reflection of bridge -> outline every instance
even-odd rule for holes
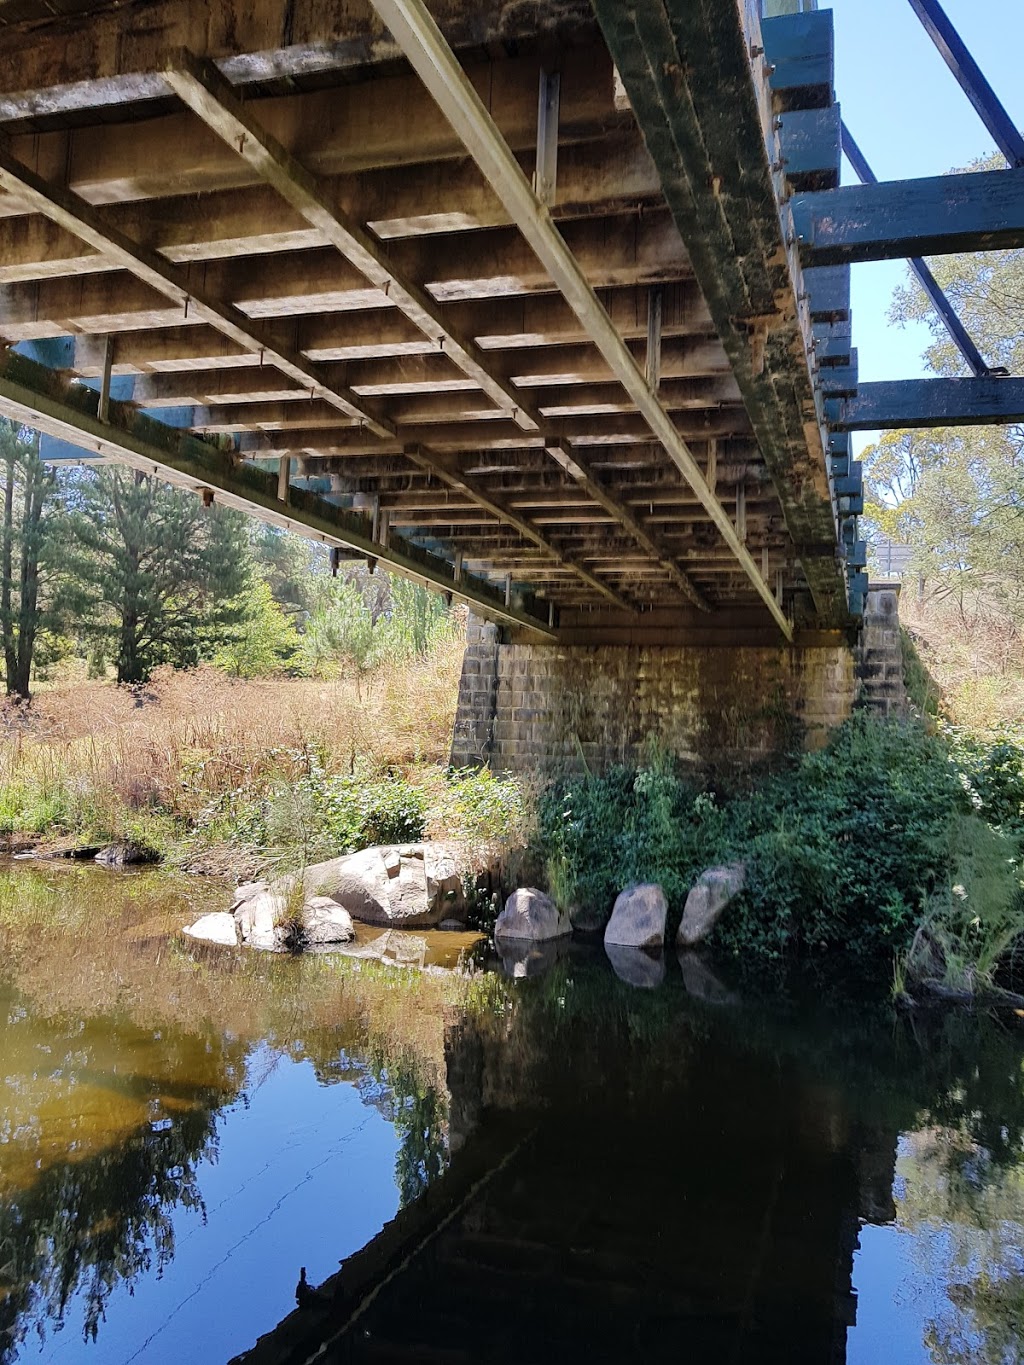
[[[422,578],[538,642],[596,627],[639,639],[644,624],[686,638],[793,640],[795,631],[845,631],[864,608],[867,583],[855,522],[863,498],[850,429],[1020,417],[1024,381],[992,377],[859,387],[849,316],[849,262],[1024,242],[1023,170],[838,189],[842,128],[832,84],[832,17],[783,0],[715,5],[668,3],[629,9],[613,0],[562,0],[547,6],[436,0],[433,21],[419,0],[377,0],[340,7],[176,0],[80,5],[63,18],[41,0],[0,0],[0,116],[9,135],[0,148],[0,335],[16,346],[0,361],[0,410],[93,457],[117,459]]]
[[[232,1365],[308,1365],[312,1362],[532,1362],[692,1361],[841,1365],[857,1305],[850,1281],[859,1222],[885,1222],[891,1217],[895,1129],[857,1116],[841,1086],[820,1083],[792,1064],[729,1044],[728,1026],[702,1015],[697,1033],[682,998],[638,991],[625,1011],[609,981],[603,1008],[586,990],[587,968],[573,981],[592,1007],[555,1025],[551,994],[518,995],[500,1035],[479,1035],[471,1020],[449,1032],[446,1049],[454,1152],[447,1170],[295,1311]],[[746,1015],[737,1035],[757,1034]]]

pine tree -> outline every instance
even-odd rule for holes
[[[116,658],[118,683],[140,683],[161,663],[186,666],[212,656],[244,609],[240,597],[248,583],[251,566],[246,521],[240,514],[216,507],[207,508],[194,496],[138,472],[111,467],[85,473],[66,489],[65,503],[75,550],[65,586],[94,645]]]

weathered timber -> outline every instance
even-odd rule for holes
[[[545,614],[532,615],[527,609],[505,604],[501,594],[484,581],[473,582],[464,574],[457,583],[451,565],[439,557],[393,539],[385,545],[374,539],[370,518],[346,512],[317,495],[293,488],[286,513],[278,497],[277,475],[237,463],[233,455],[186,432],[146,418],[131,404],[110,401],[108,421],[102,423],[96,415],[99,395],[89,388],[68,385],[59,373],[10,351],[0,356],[0,410],[5,416],[62,440],[69,441],[196,492],[211,488],[224,504],[330,544],[349,547],[374,556],[400,574],[452,593],[483,608],[489,615],[553,635]]]
[[[960,252],[1019,248],[1024,246],[1024,169],[983,172],[853,186],[794,196],[791,205],[800,245],[801,260],[807,265],[829,265]]]
[[[47,184],[12,157],[6,147],[0,144],[0,185],[67,230],[72,231],[135,276],[150,290],[175,302],[186,315],[191,306],[193,313],[237,342],[260,351],[283,372],[300,384],[309,384],[311,394],[330,403],[348,415],[364,420],[369,428],[384,436],[392,435],[393,428],[378,411],[376,404],[340,388],[333,389],[324,383],[318,369],[292,350],[275,345],[272,337],[252,324],[237,308],[201,294],[159,257],[110,229],[90,206],[69,192]]]
[[[401,54],[371,7],[357,0],[335,8],[314,0],[293,0],[285,22],[279,5],[269,0],[224,0],[212,8],[206,0],[151,0],[146,5],[84,6],[82,14],[64,13],[58,25],[53,6],[29,3],[25,21],[6,25],[0,49],[0,121],[34,121],[84,110],[116,111],[119,106],[159,100],[169,93],[161,72],[167,52],[187,45],[217,61],[224,76],[235,84],[292,87],[303,80],[377,68],[388,72]],[[594,23],[587,0],[554,0],[541,7],[523,5],[519,0],[440,0],[434,12],[458,49],[482,54],[506,47],[512,52],[521,41],[585,41]]]
[[[771,113],[762,60],[760,34],[747,30],[736,4],[708,6],[668,0],[628,8],[609,0],[594,0],[595,11],[661,177],[667,201],[689,251],[692,265],[739,384],[756,435],[777,485],[788,525],[821,622],[838,625],[846,616],[845,584],[834,556],[823,549],[835,543],[835,517],[828,481],[821,422],[806,354],[811,338],[809,317],[798,308],[800,268],[794,249],[785,240],[779,214],[780,181],[774,180],[765,139],[771,132]]]
[[[632,398],[655,438],[661,442],[695,491],[786,638],[791,638],[792,626],[761,577],[759,569],[734,532],[731,522],[706,484],[698,466],[596,298],[593,287],[521,170],[505,139],[421,0],[372,0],[413,66],[504,204],[508,212]]]
[[[861,385],[855,398],[831,401],[828,406],[830,424],[841,431],[929,428],[969,425],[1024,423],[1024,378],[947,378],[869,383]]]
[[[165,194],[155,199],[108,205],[110,223],[128,236],[158,247],[171,261],[210,260],[246,252],[291,251],[326,245],[326,240],[268,186],[258,184],[227,190],[203,190],[201,214],[197,214],[196,194]],[[437,161],[345,176],[319,177],[324,195],[348,217],[365,223],[381,241],[508,225],[508,214],[469,158],[456,161]],[[660,181],[636,129],[622,129],[604,138],[561,148],[556,198],[548,207],[556,221],[629,212],[641,204],[656,205],[662,201]],[[43,235],[45,224],[35,223],[14,198],[0,196],[0,248],[5,270],[33,279],[53,272],[63,256],[79,259],[79,270],[89,266],[75,240]],[[519,153],[525,173],[533,174],[533,152]]]

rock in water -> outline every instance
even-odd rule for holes
[[[261,949],[350,942],[354,936],[352,919],[386,928],[431,928],[449,916],[463,913],[465,902],[462,882],[455,859],[445,847],[427,844],[374,847],[308,867],[300,874],[279,877],[270,883],[254,882],[237,887],[231,907],[244,941]],[[295,908],[301,894],[301,912]]]
[[[495,924],[494,934],[496,939],[506,939],[536,941],[558,938],[571,933],[571,926],[567,915],[561,913],[551,899],[542,892],[534,888],[520,888],[509,897]]]
[[[302,939],[304,943],[313,945],[351,942],[355,936],[351,915],[330,897],[316,896],[308,899],[302,907]]]
[[[160,854],[155,850],[140,842],[125,840],[112,843],[95,854],[95,861],[108,866],[121,866],[151,864],[160,862]]]
[[[238,946],[238,934],[235,920],[232,914],[225,912],[215,912],[204,915],[192,925],[185,928],[184,932],[195,939],[233,947]]]
[[[604,942],[606,946],[613,945],[639,948],[664,946],[667,911],[667,900],[661,887],[656,884],[634,884],[624,889],[615,902],[611,917],[605,930]]]
[[[284,895],[275,894],[265,887],[238,904],[234,911],[234,918],[243,940],[248,946],[269,950],[282,946],[284,935],[280,929],[287,916],[288,901]]]
[[[677,946],[689,948],[702,941],[709,934],[725,908],[745,887],[745,868],[741,863],[707,869],[702,873],[688,895],[677,937]]]
[[[461,910],[464,903],[462,882],[454,857],[443,847],[427,844],[375,847],[307,868],[303,880],[307,895],[328,895],[359,921],[388,928],[430,928]]]

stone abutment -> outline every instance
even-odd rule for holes
[[[652,740],[696,773],[722,778],[770,767],[795,750],[819,748],[859,704],[886,716],[905,711],[898,615],[898,587],[873,586],[870,593],[862,631],[853,645],[841,632],[804,632],[789,646],[754,621],[733,620],[728,632],[689,622],[684,630],[666,615],[645,618],[643,626],[595,615],[563,626],[560,643],[538,643],[502,634],[496,625],[470,618],[452,750],[453,766],[489,765],[498,771],[551,772],[585,767],[597,772],[614,763],[636,761]]]

